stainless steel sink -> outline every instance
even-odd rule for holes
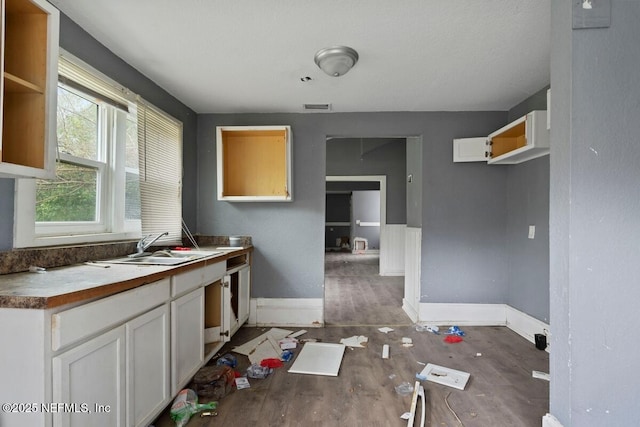
[[[224,253],[219,251],[159,251],[146,255],[131,257],[126,257],[109,260],[97,261],[102,263],[117,264],[142,265],[163,265],[170,266],[182,264],[204,258],[216,256],[216,255]]]

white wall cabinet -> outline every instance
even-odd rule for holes
[[[453,139],[453,162],[464,162],[485,161],[489,164],[517,164],[549,154],[549,147],[550,139],[546,111],[533,111],[492,133],[487,137]]]
[[[231,201],[293,201],[292,176],[292,138],[290,126],[222,126],[216,128],[217,178],[218,200]]]
[[[57,91],[57,73],[59,26],[59,11],[45,0],[2,0],[2,15],[0,36],[2,72],[0,96],[0,120],[2,131],[0,142],[0,177],[24,177],[55,178],[55,142]]]

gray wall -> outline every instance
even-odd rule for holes
[[[422,217],[423,235],[422,302],[458,302],[505,303],[507,294],[506,232],[506,169],[482,164],[453,164],[452,159],[452,142],[454,138],[486,135],[506,123],[507,112],[368,113],[200,115],[198,121],[198,232],[205,234],[250,234],[256,247],[253,272],[252,296],[271,298],[323,298],[325,174],[329,171],[325,152],[327,136],[383,137],[423,136],[421,162],[423,166]],[[215,201],[216,176],[215,125],[278,125],[291,124],[293,136],[294,201],[290,203],[231,203]]]
[[[380,249],[380,226],[360,226],[357,222],[380,222],[380,190],[370,190],[368,191],[354,191],[352,195],[353,212],[352,223],[352,236],[367,239],[367,245],[368,249]],[[355,244],[351,246],[355,249]]]
[[[387,224],[406,224],[406,186],[405,182],[406,166],[406,142],[404,138],[332,138],[327,141],[327,150],[326,157],[327,175],[385,175],[387,179]]]
[[[407,196],[407,227],[421,228],[422,224],[422,198],[423,186],[422,143],[421,138],[417,137],[407,138],[407,150],[406,162],[407,168],[406,172],[407,176],[406,192]],[[411,182],[408,182],[409,175],[411,175]]]
[[[537,92],[520,103],[510,109],[508,113],[508,121],[510,122],[515,120],[521,117],[534,110],[547,110],[547,89],[549,89],[549,86],[546,87]]]
[[[184,161],[183,198],[183,216],[189,227],[195,230],[196,226],[196,191],[188,190],[197,188],[195,165],[196,161],[196,139],[197,117],[194,112],[107,49],[61,12],[60,17],[60,46],[66,50],[134,92],[139,94],[148,101],[177,119],[183,122],[183,157]],[[12,248],[13,240],[13,179],[0,179],[0,250],[7,250]]]
[[[509,305],[549,324],[549,168],[550,156],[545,156],[521,164],[505,166],[507,170],[507,237],[509,276],[508,281],[509,287],[507,301]],[[547,110],[546,87],[509,110],[509,122],[517,119],[534,110]],[[535,239],[528,239],[528,225],[535,225]]]
[[[507,166],[507,239],[509,274],[509,287],[507,303],[513,307],[549,324],[549,155],[516,165]],[[528,239],[529,224],[536,226],[534,239]]]
[[[640,156],[640,87],[638,76],[640,65],[640,25],[640,1],[611,0],[610,28],[572,30],[571,2],[552,2],[551,98],[550,231],[550,272],[552,334],[550,360],[550,411],[566,426],[640,426],[640,408],[637,403],[640,389],[636,368],[640,346],[634,334],[640,329],[638,306],[640,299]]]

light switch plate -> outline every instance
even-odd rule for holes
[[[610,0],[573,0],[573,6],[572,16],[573,20],[573,29],[606,28],[610,26],[611,12],[611,4]]]
[[[535,225],[529,225],[528,236],[529,239],[534,239],[535,237]]]

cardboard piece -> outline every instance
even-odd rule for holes
[[[293,332],[292,331],[276,328],[271,328],[269,331],[240,346],[234,348],[232,351],[241,354],[248,356],[251,363],[260,363],[263,359],[272,358],[280,358],[281,353],[278,349],[277,340],[284,338]],[[273,343],[277,343],[274,349]]]

